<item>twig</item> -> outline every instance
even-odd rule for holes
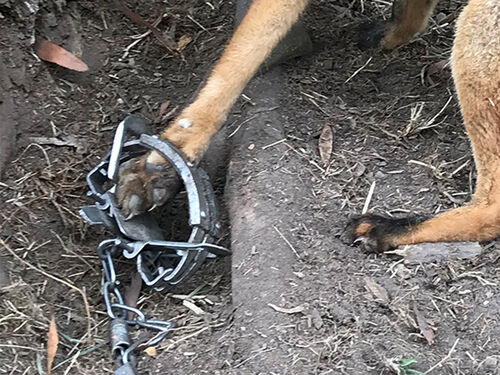
[[[267,348],[269,349],[265,349],[258,351],[253,355],[252,355],[244,360],[243,360],[232,367],[235,369],[241,366],[252,359],[262,354],[276,349],[274,348]]]
[[[424,374],[428,374],[429,373],[436,368],[440,366],[447,360],[450,358],[452,353],[454,352],[455,348],[459,341],[459,338],[457,338],[452,347],[446,356],[433,366],[427,370]]]
[[[125,6],[123,2],[118,0],[114,0],[115,6],[121,11],[130,19],[134,22],[138,24],[142,25],[148,28],[153,34],[164,46],[167,50],[175,56],[179,56],[179,54],[175,47],[172,47],[165,39],[160,31],[154,26],[139,15],[131,10]]]
[[[368,193],[368,195],[366,199],[363,207],[362,214],[366,214],[366,212],[367,212],[373,195],[376,183],[375,179],[372,183]]]
[[[437,117],[441,115],[442,113],[447,107],[453,98],[454,97],[450,95],[450,96],[445,104],[438,113],[434,116],[428,121],[426,123],[424,128],[428,128],[429,127],[433,124]]]
[[[23,259],[13,251],[10,247],[4,240],[0,238],[0,243],[12,256],[25,265],[30,268],[53,280],[63,284],[72,289],[80,293],[83,299],[85,309],[87,316],[87,328],[89,339],[91,336],[91,319],[90,308],[85,292],[80,289],[71,283],[52,275],[33,265]]]
[[[211,34],[209,30],[207,29],[201,24],[192,17],[193,16],[187,15],[188,20],[189,19],[203,30],[210,34]]]
[[[235,130],[230,134],[229,134],[227,138],[230,139],[232,137],[238,132],[241,127],[241,126],[257,117],[258,114],[254,114],[254,115],[248,118],[241,122]]]
[[[275,230],[280,236],[287,244],[291,249],[299,260],[300,259],[302,258],[300,256],[294,247],[292,245],[284,236],[279,230],[276,226],[273,226],[273,227]]]
[[[262,147],[262,150],[264,150],[271,147],[275,146],[286,141],[286,138],[282,138],[284,139],[279,140],[267,145]]]
[[[81,351],[78,351],[74,356],[71,361],[70,363],[64,372],[64,375],[68,375],[69,373],[69,372],[76,362],[77,360],[80,355]]]
[[[192,337],[194,337],[200,334],[210,328],[211,327],[207,326],[191,334],[187,335],[172,343],[166,348],[167,351],[171,349],[177,344],[180,342],[184,341]]]
[[[347,83],[353,78],[367,66],[371,61],[373,57],[370,57],[362,67],[361,67],[352,74],[344,83]]]
[[[38,352],[43,351],[42,349],[38,348],[34,348],[26,346],[21,345],[9,344],[0,344],[0,347],[13,348],[18,349],[29,350]]]
[[[286,142],[283,143],[287,146],[287,147],[298,155],[303,158],[310,164],[316,167],[317,168],[324,174],[326,173],[326,170],[320,166],[315,162],[303,154],[298,151],[293,147]]]

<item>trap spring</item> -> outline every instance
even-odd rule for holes
[[[117,277],[114,258],[120,255],[128,259],[135,259],[137,271],[145,284],[158,290],[162,290],[185,280],[195,272],[207,258],[230,255],[230,251],[223,247],[213,244],[218,227],[215,198],[208,175],[201,169],[184,160],[179,151],[169,143],[147,134],[144,122],[135,116],[128,116],[117,126],[111,152],[93,169],[87,174],[87,182],[90,190],[87,195],[94,200],[95,204],[81,209],[80,214],[90,225],[103,225],[114,233],[114,237],[101,242],[98,247],[98,254],[103,267],[104,277],[103,292],[107,313],[112,320],[111,331],[111,344],[113,352],[119,361],[115,375],[131,375],[136,374],[131,357],[131,352],[141,344],[155,346],[166,336],[175,325],[172,321],[148,319],[142,311],[134,307],[126,305],[119,288],[121,284]],[[165,240],[163,233],[152,213],[148,212],[131,218],[125,218],[116,200],[116,195],[120,164],[143,154],[149,150],[154,150],[162,155],[176,171],[184,183],[189,207],[189,218],[190,234],[187,242],[177,242]],[[156,332],[155,336],[149,339],[144,338],[132,343],[127,335],[129,326],[147,328]],[[140,135],[139,139],[124,142],[126,132]],[[127,320],[127,315],[135,318]]]

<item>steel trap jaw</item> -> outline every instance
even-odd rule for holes
[[[94,205],[83,207],[79,213],[90,225],[103,225],[115,233],[116,238],[104,240],[99,246],[101,253],[111,251],[115,256],[118,251],[127,259],[136,259],[137,269],[145,284],[159,290],[184,281],[196,271],[207,258],[230,255],[230,250],[214,244],[216,233],[219,228],[215,197],[208,175],[203,169],[185,160],[180,151],[166,141],[154,136],[147,134],[144,122],[136,116],[128,116],[117,126],[111,152],[94,168],[87,174],[87,182],[90,189],[87,195],[95,201]],[[189,209],[190,236],[186,242],[166,241],[158,223],[151,212],[126,219],[117,203],[116,196],[120,165],[149,151],[154,150],[164,157],[178,173],[185,187]],[[124,142],[126,133],[133,133],[140,138]]]

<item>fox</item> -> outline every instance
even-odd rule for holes
[[[458,18],[451,58],[452,73],[464,123],[471,143],[477,174],[475,191],[470,202],[466,205],[429,218],[417,217],[397,218],[368,214],[351,218],[341,238],[350,243],[361,243],[369,251],[384,252],[402,245],[426,242],[481,241],[492,240],[500,235],[500,0],[469,0]],[[201,160],[212,138],[224,123],[231,108],[249,81],[306,8],[310,0],[254,0],[194,101],[185,108],[161,134],[160,138],[168,141],[178,148],[186,159],[196,165]],[[171,197],[176,174],[165,159],[154,150],[129,162],[121,168],[116,197],[125,215],[131,217],[163,204]],[[438,0],[394,0],[389,20],[366,23],[360,27],[360,47],[365,48],[394,49],[408,43],[425,28]]]

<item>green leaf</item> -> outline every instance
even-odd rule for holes
[[[407,367],[411,365],[417,361],[416,358],[410,358],[406,359],[401,359],[400,362],[400,367]]]

